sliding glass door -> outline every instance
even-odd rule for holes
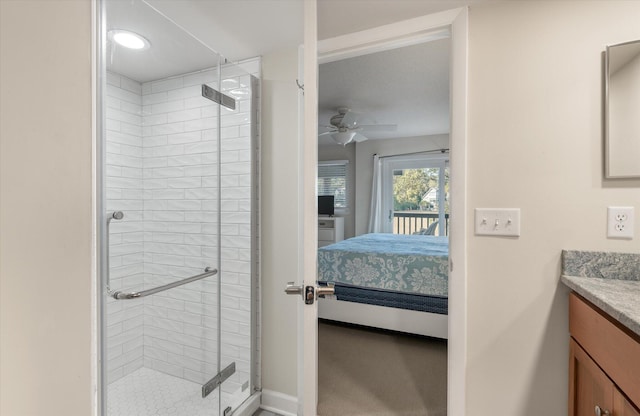
[[[399,156],[387,157],[382,160],[381,169],[383,232],[398,234],[417,234],[443,236],[449,235],[449,176],[448,159],[447,155],[417,155],[415,156]]]

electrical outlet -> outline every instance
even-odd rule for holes
[[[634,235],[634,207],[608,207],[607,212],[607,237],[612,238],[617,238],[632,239]]]
[[[506,208],[500,209],[488,208],[475,208],[475,231],[476,235],[511,236],[515,237],[520,236],[520,208]]]

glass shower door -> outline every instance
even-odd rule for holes
[[[245,171],[251,171],[251,158],[244,155],[237,142],[225,144],[237,129],[236,140],[252,128],[241,122],[247,106],[222,91],[231,84],[221,78],[220,57],[142,0],[107,0],[102,2],[104,28],[102,112],[101,180],[104,188],[99,198],[101,223],[102,341],[102,414],[112,416],[147,415],[212,416],[236,405],[251,392],[252,335],[252,274],[242,262],[253,264],[252,198],[241,188],[255,185]],[[220,385],[225,381],[237,383],[242,394],[229,393],[232,398],[222,405]],[[224,345],[222,330],[234,336]],[[137,41],[130,38],[133,34],[142,35]],[[236,189],[226,180],[237,181]]]

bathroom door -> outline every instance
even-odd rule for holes
[[[317,232],[317,200],[316,196],[318,113],[317,109],[318,95],[317,86],[318,74],[317,51],[317,0],[307,0],[304,5],[304,73],[300,75],[306,87],[302,95],[303,121],[303,129],[300,139],[300,144],[302,149],[300,169],[302,180],[303,237],[302,268],[302,276],[299,277],[301,294],[305,297],[307,288],[316,288]],[[299,328],[298,335],[298,414],[315,416],[317,412],[317,366],[318,309],[314,294],[299,303],[298,316]]]

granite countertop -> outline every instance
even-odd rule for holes
[[[640,281],[636,280],[626,280],[607,278],[600,278],[562,275],[561,280],[564,284],[589,301],[601,309],[623,325],[639,336],[640,336]]]
[[[561,280],[564,284],[601,309],[640,337],[640,254],[590,251],[576,251],[562,250],[562,273]]]

